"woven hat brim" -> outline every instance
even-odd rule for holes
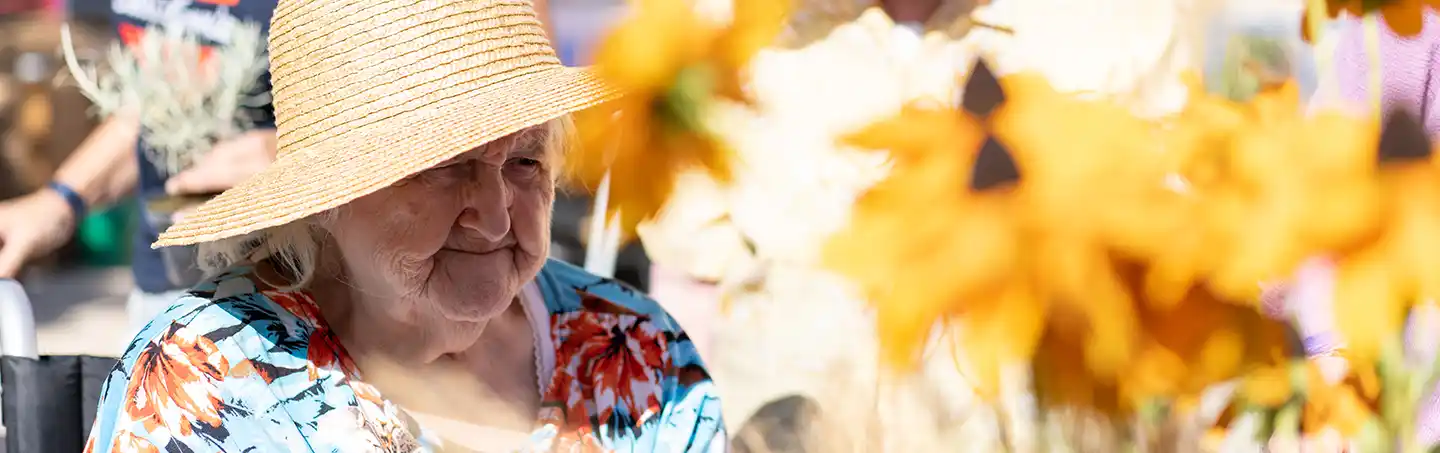
[[[558,67],[511,78],[465,96],[404,113],[360,130],[353,130],[282,155],[265,170],[198,207],[196,211],[162,233],[152,247],[179,246],[226,239],[272,227],[283,225],[339,206],[379,190],[493,140],[618,97],[620,93],[585,68]]]

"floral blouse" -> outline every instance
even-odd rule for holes
[[[237,269],[195,289],[152,322],[132,342],[103,387],[97,417],[86,446],[86,452],[338,452],[342,451],[427,452],[440,450],[442,442],[365,381],[307,293],[257,289],[246,276],[248,269]],[[548,323],[548,336],[537,335],[539,370],[547,376],[532,445],[522,451],[597,452],[601,451],[714,452],[726,450],[725,432],[713,383],[687,335],[655,302],[625,286],[552,259],[520,299],[549,314],[530,318]]]

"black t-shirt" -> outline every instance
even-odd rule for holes
[[[112,20],[122,42],[134,44],[149,24],[157,24],[170,27],[180,26],[187,33],[198,37],[206,46],[223,46],[228,44],[235,25],[241,23],[252,23],[258,25],[268,34],[269,22],[276,5],[276,0],[111,0]],[[136,155],[140,162],[138,197],[140,201],[140,222],[134,240],[132,263],[136,284],[142,290],[148,292],[161,292],[189,287],[197,283],[185,275],[194,275],[193,268],[180,272],[168,269],[162,252],[149,247],[157,239],[159,227],[145,207],[145,200],[163,195],[166,177],[148,160],[143,139],[136,148]],[[274,128],[273,106],[267,105],[248,113],[247,117],[255,121],[256,128]],[[267,72],[256,86],[255,95],[264,94],[270,90],[269,76]],[[169,252],[194,255],[193,247]],[[193,267],[194,259],[184,261],[186,266]]]

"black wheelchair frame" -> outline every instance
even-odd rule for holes
[[[85,356],[42,356],[38,354],[35,324],[30,303],[19,283],[8,279],[0,279],[0,419],[3,423],[0,433],[4,440],[0,453],[81,453],[97,410],[101,386],[116,363],[116,358]]]

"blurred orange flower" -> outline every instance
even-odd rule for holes
[[[989,87],[967,87],[967,101],[973,113],[941,108],[907,106],[896,117],[878,122],[842,140],[859,148],[888,150],[893,163],[889,176],[859,196],[849,224],[829,239],[823,254],[827,266],[855,282],[876,308],[879,335],[886,361],[901,367],[913,364],[933,328],[946,319],[964,318],[960,341],[967,360],[975,367],[981,393],[993,396],[998,389],[999,367],[1005,363],[1021,363],[1032,354],[1045,307],[1031,290],[1021,248],[1026,242],[1014,200],[1020,176],[1008,149],[986,133],[982,118],[1002,100],[996,96],[977,108],[975,103],[981,91],[999,96],[999,87],[982,64],[973,80],[988,79]]]
[[[1420,33],[1423,27],[1425,9],[1440,9],[1440,0],[1324,0],[1326,17],[1334,20],[1343,13],[1358,17],[1377,12],[1382,16],[1385,25],[1402,37],[1410,37]],[[1312,28],[1312,22],[1304,19],[1308,15],[1311,2],[1306,1],[1306,9],[1302,14],[1302,38],[1309,43],[1316,32]]]
[[[731,22],[722,26],[700,16],[687,0],[640,0],[633,3],[632,15],[618,26],[597,46],[596,71],[603,79],[627,91],[625,98],[576,114],[581,148],[566,162],[572,181],[594,190],[606,176],[610,176],[609,214],[621,213],[620,225],[628,238],[638,224],[658,212],[667,200],[679,172],[689,168],[702,168],[718,181],[729,182],[732,155],[706,126],[703,116],[717,96],[742,101],[742,70],[752,56],[772,41],[782,28],[792,2],[784,0],[735,0]]]
[[[1376,127],[1368,120],[1325,111],[1308,117],[1298,110],[1298,88],[1291,82],[1260,93],[1250,103],[1234,103],[1192,88],[1192,98],[1165,139],[1170,169],[1184,184],[1187,196],[1170,206],[1174,218],[1185,219],[1168,229],[1169,245],[1151,259],[1151,274],[1147,279],[1146,296],[1162,302],[1169,301],[1202,280],[1224,300],[1246,303],[1257,302],[1262,282],[1283,280],[1307,257],[1353,247],[1367,239],[1379,225],[1373,153]]]
[[[848,227],[831,238],[825,256],[827,265],[856,283],[876,308],[882,345],[892,365],[912,364],[923,342],[939,322],[958,322],[964,356],[983,396],[995,396],[1002,365],[1030,362],[1036,371],[1037,387],[1051,401],[1088,405],[1107,411],[1129,411],[1146,399],[1196,395],[1205,386],[1235,376],[1254,363],[1271,363],[1285,348],[1284,327],[1249,308],[1223,303],[1208,292],[1187,289],[1168,304],[1152,304],[1140,291],[1144,265],[1125,264],[1163,255],[1177,219],[1193,219],[1173,208],[1181,196],[1164,186],[1168,156],[1153,150],[1157,129],[1115,105],[1072,98],[1052,90],[1042,77],[1019,73],[985,84],[990,72],[980,65],[965,88],[965,111],[911,107],[847,139],[852,145],[890,151],[894,164],[890,176],[861,196]],[[994,185],[994,174],[1010,175]]]
[[[890,364],[911,364],[938,323],[959,323],[962,350],[983,396],[995,396],[1002,366],[1027,360],[1034,372],[1035,388],[1044,405],[1076,405],[1114,415],[1131,415],[1149,401],[1195,401],[1206,387],[1246,375],[1243,393],[1250,403],[1270,407],[1292,403],[1297,392],[1289,367],[1292,331],[1257,311],[1261,282],[1287,279],[1305,258],[1334,255],[1339,265],[1335,307],[1343,333],[1364,353],[1397,336],[1405,309],[1417,299],[1440,297],[1440,254],[1440,169],[1418,125],[1380,127],[1374,120],[1325,111],[1308,116],[1299,110],[1298,89],[1292,82],[1269,87],[1247,103],[1236,103],[1195,91],[1185,111],[1165,123],[1141,119],[1113,104],[1079,99],[1055,91],[1037,74],[1014,74],[996,80],[981,65],[968,80],[961,110],[911,107],[848,138],[857,147],[889,150],[894,161],[890,176],[860,197],[849,225],[828,242],[825,264],[855,282],[876,308],[882,345]],[[1353,432],[1369,418],[1374,386],[1341,387],[1307,384],[1307,422]]]
[[[1131,333],[1136,341],[1136,353],[1127,358],[1114,376],[1096,374],[1084,364],[1086,354],[1077,338],[1084,333],[1067,326],[1058,310],[1051,313],[1045,337],[1033,362],[1036,391],[1050,405],[1074,405],[1094,409],[1113,416],[1131,415],[1143,404],[1154,401],[1198,401],[1204,390],[1214,385],[1285,361],[1291,353],[1285,324],[1265,318],[1254,310],[1222,301],[1198,288],[1172,306],[1136,305],[1140,320],[1138,330]],[[1128,287],[1139,291],[1140,274],[1135,266],[1121,265]]]
[[[1053,322],[1073,322],[1084,326],[1084,335],[1072,339],[1082,342],[1087,368],[1103,377],[1115,374],[1136,350],[1135,332],[1140,328],[1135,299],[1111,262],[1115,255],[1140,254],[1160,248],[1166,239],[1158,219],[1144,214],[1169,204],[1162,155],[1154,149],[1156,133],[1152,124],[1109,102],[1084,100],[1055,91],[1039,75],[1017,74],[1003,79],[1007,94],[1014,92],[991,120],[997,137],[1014,151],[1024,178],[1019,203],[1027,225],[1036,231],[1033,241],[1033,272],[1038,291],[1056,311],[1068,314]]]
[[[1386,343],[1397,341],[1404,317],[1417,302],[1440,299],[1440,241],[1440,185],[1440,167],[1433,165],[1434,154],[1425,130],[1409,115],[1397,112],[1387,122],[1378,144],[1380,197],[1376,204],[1381,212],[1383,228],[1365,244],[1341,256],[1338,261],[1335,288],[1336,325],[1348,343],[1348,348],[1360,361],[1374,360]]]
[[[1380,394],[1379,379],[1374,367],[1356,367],[1339,382],[1331,382],[1325,379],[1316,363],[1308,360],[1301,362],[1289,362],[1264,368],[1246,375],[1239,390],[1238,399],[1231,405],[1248,405],[1261,408],[1274,409],[1299,401],[1302,433],[1313,434],[1331,427],[1348,438],[1358,435],[1366,423],[1379,416]]]

